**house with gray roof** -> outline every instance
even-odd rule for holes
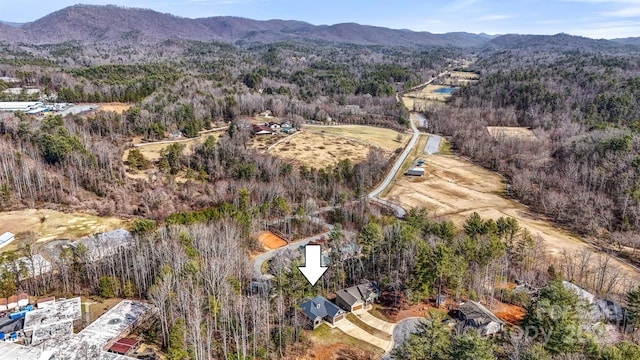
[[[338,321],[342,320],[345,316],[346,312],[322,296],[317,296],[301,304],[299,307],[302,312],[312,323],[312,328],[314,329],[321,325],[323,321],[326,321],[333,325]]]
[[[469,301],[459,306],[459,319],[465,327],[469,327],[477,329],[483,336],[494,335],[503,331],[505,323],[496,317],[494,314],[479,303],[474,301]]]
[[[336,304],[346,310],[351,312],[362,309],[371,304],[380,296],[380,292],[377,286],[371,282],[360,284],[352,287],[340,290],[336,294]]]

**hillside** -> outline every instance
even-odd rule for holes
[[[60,43],[68,41],[78,41],[87,43],[129,40],[140,42],[152,42],[175,38],[205,41],[212,40],[228,42],[244,41],[273,42],[296,39],[369,45],[434,46],[432,45],[480,46],[488,40],[486,36],[464,33],[436,34],[361,25],[353,23],[315,26],[304,22],[280,20],[259,21],[234,17],[216,17],[196,19],[183,18],[146,9],[128,8],[113,6],[76,5],[57,11],[31,23],[22,24],[19,30],[7,23],[0,24],[0,41],[17,42],[26,42],[36,44]]]

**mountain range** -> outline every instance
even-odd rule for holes
[[[313,25],[305,22],[288,20],[276,20],[260,21],[236,17],[214,17],[194,19],[184,18],[147,9],[128,8],[111,5],[75,5],[57,11],[30,23],[20,24],[0,22],[0,41],[12,43],[51,44],[73,41],[85,43],[128,41],[132,42],[153,43],[169,39],[182,39],[202,41],[216,41],[229,43],[274,42],[293,40],[309,40],[333,43],[345,43],[361,45],[400,46],[414,47],[437,46],[482,47],[566,46],[568,41],[579,49],[591,48],[608,49],[640,44],[637,38],[609,40],[597,40],[563,34],[553,36],[533,35],[512,35],[494,36],[461,32],[437,34],[346,23],[331,25]]]

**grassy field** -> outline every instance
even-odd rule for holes
[[[331,360],[344,359],[358,359],[377,358],[383,354],[382,350],[372,345],[354,338],[337,329],[332,329],[324,323],[316,329],[307,333],[308,338],[313,344],[310,356],[306,358],[315,359],[327,359]]]
[[[466,218],[474,212],[486,219],[497,219],[502,216],[511,217],[517,220],[522,228],[526,228],[535,236],[540,236],[544,243],[549,254],[559,256],[563,250],[572,251],[588,250],[594,253],[595,250],[575,235],[563,230],[540,215],[532,212],[516,201],[503,197],[504,185],[501,176],[456,156],[448,155],[432,155],[424,158],[426,174],[421,178],[400,176],[390,187],[383,198],[407,209],[424,208],[428,209],[431,215],[452,220],[460,228]],[[631,279],[640,280],[640,274],[612,257],[611,261],[621,268],[623,274]]]
[[[394,151],[399,147],[403,146],[410,137],[407,133],[400,133],[394,130],[368,126],[349,125],[337,126],[322,126],[308,125],[304,128],[309,132],[330,134],[366,143],[372,145],[377,146],[389,151]]]
[[[340,160],[348,158],[354,163],[360,162],[366,159],[371,148],[371,146],[361,142],[325,133],[315,132],[305,131],[289,138],[270,149],[270,153],[280,158],[299,164],[305,165],[316,168],[322,168],[334,164]],[[391,151],[385,151],[386,157],[391,157]]]
[[[0,251],[14,250],[20,246],[21,242],[21,234],[29,232],[33,232],[38,242],[44,242],[55,239],[74,239],[100,232],[110,231],[128,226],[129,221],[113,217],[101,217],[74,212],[75,213],[65,213],[57,211],[45,209],[40,210],[34,209],[28,209],[26,210],[0,212],[0,234],[8,231],[17,235],[15,241],[1,250]]]

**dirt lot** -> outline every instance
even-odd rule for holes
[[[430,210],[431,214],[453,220],[460,228],[465,218],[475,211],[485,218],[497,219],[502,216],[508,216],[517,219],[521,226],[527,228],[535,235],[540,235],[545,243],[547,251],[551,254],[558,254],[564,249],[571,251],[586,249],[593,251],[591,247],[572,234],[560,229],[540,215],[531,212],[524,206],[501,195],[504,187],[500,176],[453,155],[434,155],[423,158],[426,175],[421,178],[398,177],[383,199],[399,204],[407,209],[424,207]],[[631,278],[636,280],[640,279],[638,272],[616,260],[612,259]]]
[[[107,112],[109,111],[119,113],[121,113],[129,109],[131,106],[130,104],[114,102],[110,103],[104,103],[98,104],[99,106],[98,111],[103,111]]]
[[[127,220],[111,217],[101,217],[79,213],[65,213],[57,211],[45,209],[41,210],[31,209],[27,210],[0,212],[0,234],[8,231],[18,235],[13,243],[3,248],[0,251],[14,250],[19,246],[20,240],[19,234],[33,231],[38,242],[44,242],[55,239],[74,239],[100,232],[113,230],[124,227],[128,224]]]
[[[507,304],[496,301],[494,301],[491,307],[491,311],[500,319],[506,322],[514,325],[518,325],[524,318],[526,314],[526,310],[523,308],[515,305]]]
[[[258,240],[266,250],[278,249],[279,248],[286,245],[287,243],[286,241],[269,231],[263,231],[258,236]]]
[[[405,143],[411,137],[407,134],[398,132],[394,130],[368,126],[349,125],[333,126],[326,126],[306,125],[304,130],[315,133],[323,133],[330,134],[366,143],[371,145],[378,146],[389,151],[394,151]],[[398,142],[398,134],[403,138]]]
[[[347,158],[354,163],[360,162],[367,158],[371,146],[356,141],[343,138],[328,134],[316,133],[308,131],[304,131],[286,140],[272,148],[270,152],[280,158],[316,168],[322,168],[334,164],[340,160]],[[391,156],[391,151],[384,151],[387,157]]]
[[[487,130],[491,136],[495,139],[500,138],[513,138],[527,140],[534,140],[538,138],[536,136],[531,129],[524,127],[508,127],[490,126],[486,126]]]

